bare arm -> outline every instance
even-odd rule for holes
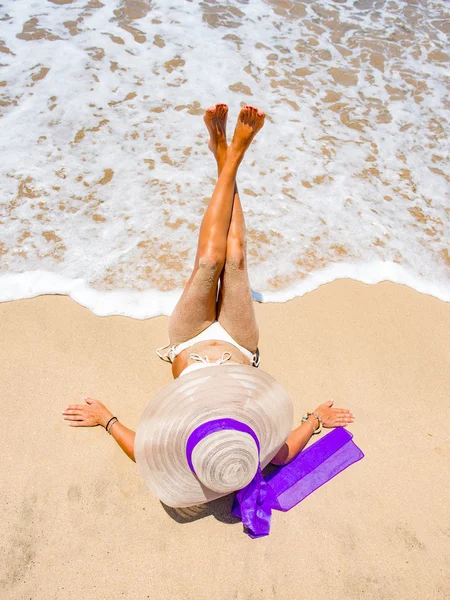
[[[70,426],[75,427],[92,427],[100,425],[106,427],[113,415],[101,402],[89,398],[85,398],[86,405],[69,405],[62,414],[64,419],[68,421]],[[110,428],[111,435],[126,454],[135,462],[134,449],[135,432],[129,429],[117,421]]]
[[[310,416],[307,421],[291,432],[285,443],[272,460],[271,462],[276,465],[283,465],[288,463],[297,456],[299,452],[303,449],[313,434],[314,430],[318,427],[318,421],[314,416]]]
[[[114,423],[110,429],[110,432],[112,436],[121,448],[127,455],[130,458],[135,462],[134,448],[135,432],[129,429],[122,424],[118,421]]]
[[[315,416],[311,414],[307,421],[291,432],[285,443],[274,457],[271,462],[276,465],[283,465],[288,463],[296,457],[305,446],[313,434],[314,430],[320,425]],[[330,428],[335,427],[344,427],[354,421],[354,416],[349,410],[345,409],[331,408],[334,401],[328,401],[315,409],[314,411],[321,419],[324,427]]]

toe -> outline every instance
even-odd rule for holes
[[[218,111],[217,111],[220,116],[222,116],[226,114],[228,110],[228,108],[226,104],[218,104],[217,107]]]

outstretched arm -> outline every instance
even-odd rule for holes
[[[296,457],[305,446],[319,425],[317,418],[312,413],[306,422],[302,423],[299,427],[292,431],[285,443],[274,457],[271,462],[276,465],[283,465],[288,463]],[[332,408],[333,401],[331,400],[316,408],[313,412],[321,419],[323,427],[330,428],[346,426],[354,421],[354,417],[350,410],[344,409]]]
[[[75,427],[92,427],[100,425],[106,428],[109,421],[113,418],[113,414],[99,401],[89,398],[85,398],[86,405],[69,405],[63,412],[64,419],[68,421],[70,426]],[[118,421],[110,426],[109,431],[111,435],[126,454],[135,462],[134,449],[135,432],[129,429]]]

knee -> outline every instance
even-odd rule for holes
[[[229,237],[227,243],[227,254],[226,258],[228,265],[236,268],[243,269],[245,268],[246,258],[246,248],[245,244],[242,240],[242,238],[237,238]]]
[[[225,258],[222,253],[217,250],[213,248],[208,248],[203,251],[199,257],[198,262],[198,268],[203,271],[210,272],[213,274],[220,273],[224,267]]]

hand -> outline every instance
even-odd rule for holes
[[[85,398],[86,405],[78,404],[70,405],[63,411],[64,419],[71,422],[68,424],[73,427],[92,427],[100,425],[105,427],[107,423],[113,416],[111,412],[99,401],[89,398]]]
[[[331,408],[334,402],[332,399],[316,408],[314,412],[321,418],[323,426],[324,428],[344,427],[350,424],[354,421],[354,417],[350,410],[338,408]]]

